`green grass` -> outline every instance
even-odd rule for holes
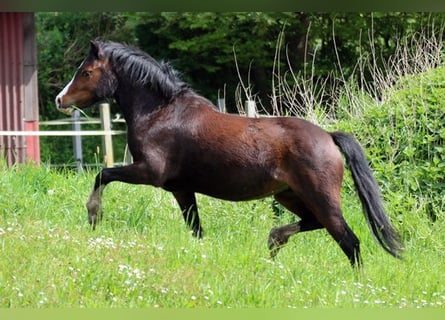
[[[354,272],[338,246],[323,230],[297,235],[280,252],[274,261],[269,259],[266,243],[270,227],[290,222],[293,218],[289,213],[275,219],[271,209],[271,199],[239,203],[225,202],[202,196],[197,196],[206,237],[200,241],[193,238],[184,223],[173,197],[169,193],[147,186],[138,186],[115,183],[108,186],[104,193],[104,219],[95,231],[91,230],[86,219],[85,203],[93,183],[94,173],[78,174],[52,171],[46,167],[19,166],[9,169],[0,164],[0,245],[2,256],[0,260],[0,307],[30,307],[34,308],[65,307],[206,307],[214,308],[265,307],[299,308],[326,307],[443,307],[445,303],[445,231],[443,218],[434,223],[416,212],[403,212],[403,218],[396,225],[404,237],[406,250],[403,261],[392,258],[375,243],[368,229],[356,197],[349,184],[345,185],[343,207],[347,220],[360,239],[365,266],[361,272]],[[401,214],[392,212],[391,217]]]

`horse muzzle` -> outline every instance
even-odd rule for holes
[[[66,114],[67,115],[71,116],[75,109],[76,108],[70,107],[60,107],[56,108],[62,113]]]

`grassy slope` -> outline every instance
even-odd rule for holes
[[[403,307],[442,306],[445,302],[444,221],[437,221],[434,225],[427,219],[405,211],[403,225],[396,226],[405,234],[406,253],[403,262],[393,259],[377,246],[368,230],[355,194],[349,195],[351,187],[346,183],[343,208],[348,221],[361,240],[365,267],[361,273],[354,273],[340,249],[323,230],[295,236],[274,261],[269,260],[266,241],[269,230],[273,225],[286,223],[294,218],[287,214],[274,221],[270,200],[240,203],[224,202],[202,196],[198,198],[206,236],[201,242],[193,239],[185,227],[172,196],[165,192],[147,186],[133,186],[117,183],[109,185],[104,194],[105,219],[95,232],[91,231],[87,223],[84,205],[93,181],[94,174],[79,175],[53,172],[46,168],[34,168],[27,166],[10,169],[0,166],[0,244],[2,255],[0,262],[0,307],[118,307],[157,307],[334,307],[392,306]]]

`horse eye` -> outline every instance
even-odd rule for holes
[[[83,70],[81,73],[81,76],[84,77],[90,77],[92,73],[92,72],[87,70]]]

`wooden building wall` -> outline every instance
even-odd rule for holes
[[[15,163],[22,163],[29,160],[40,162],[39,136],[26,136],[19,134],[8,134],[9,131],[21,132],[38,130],[38,103],[37,80],[37,61],[34,13],[29,13],[0,12],[0,133],[0,152],[10,166]]]

